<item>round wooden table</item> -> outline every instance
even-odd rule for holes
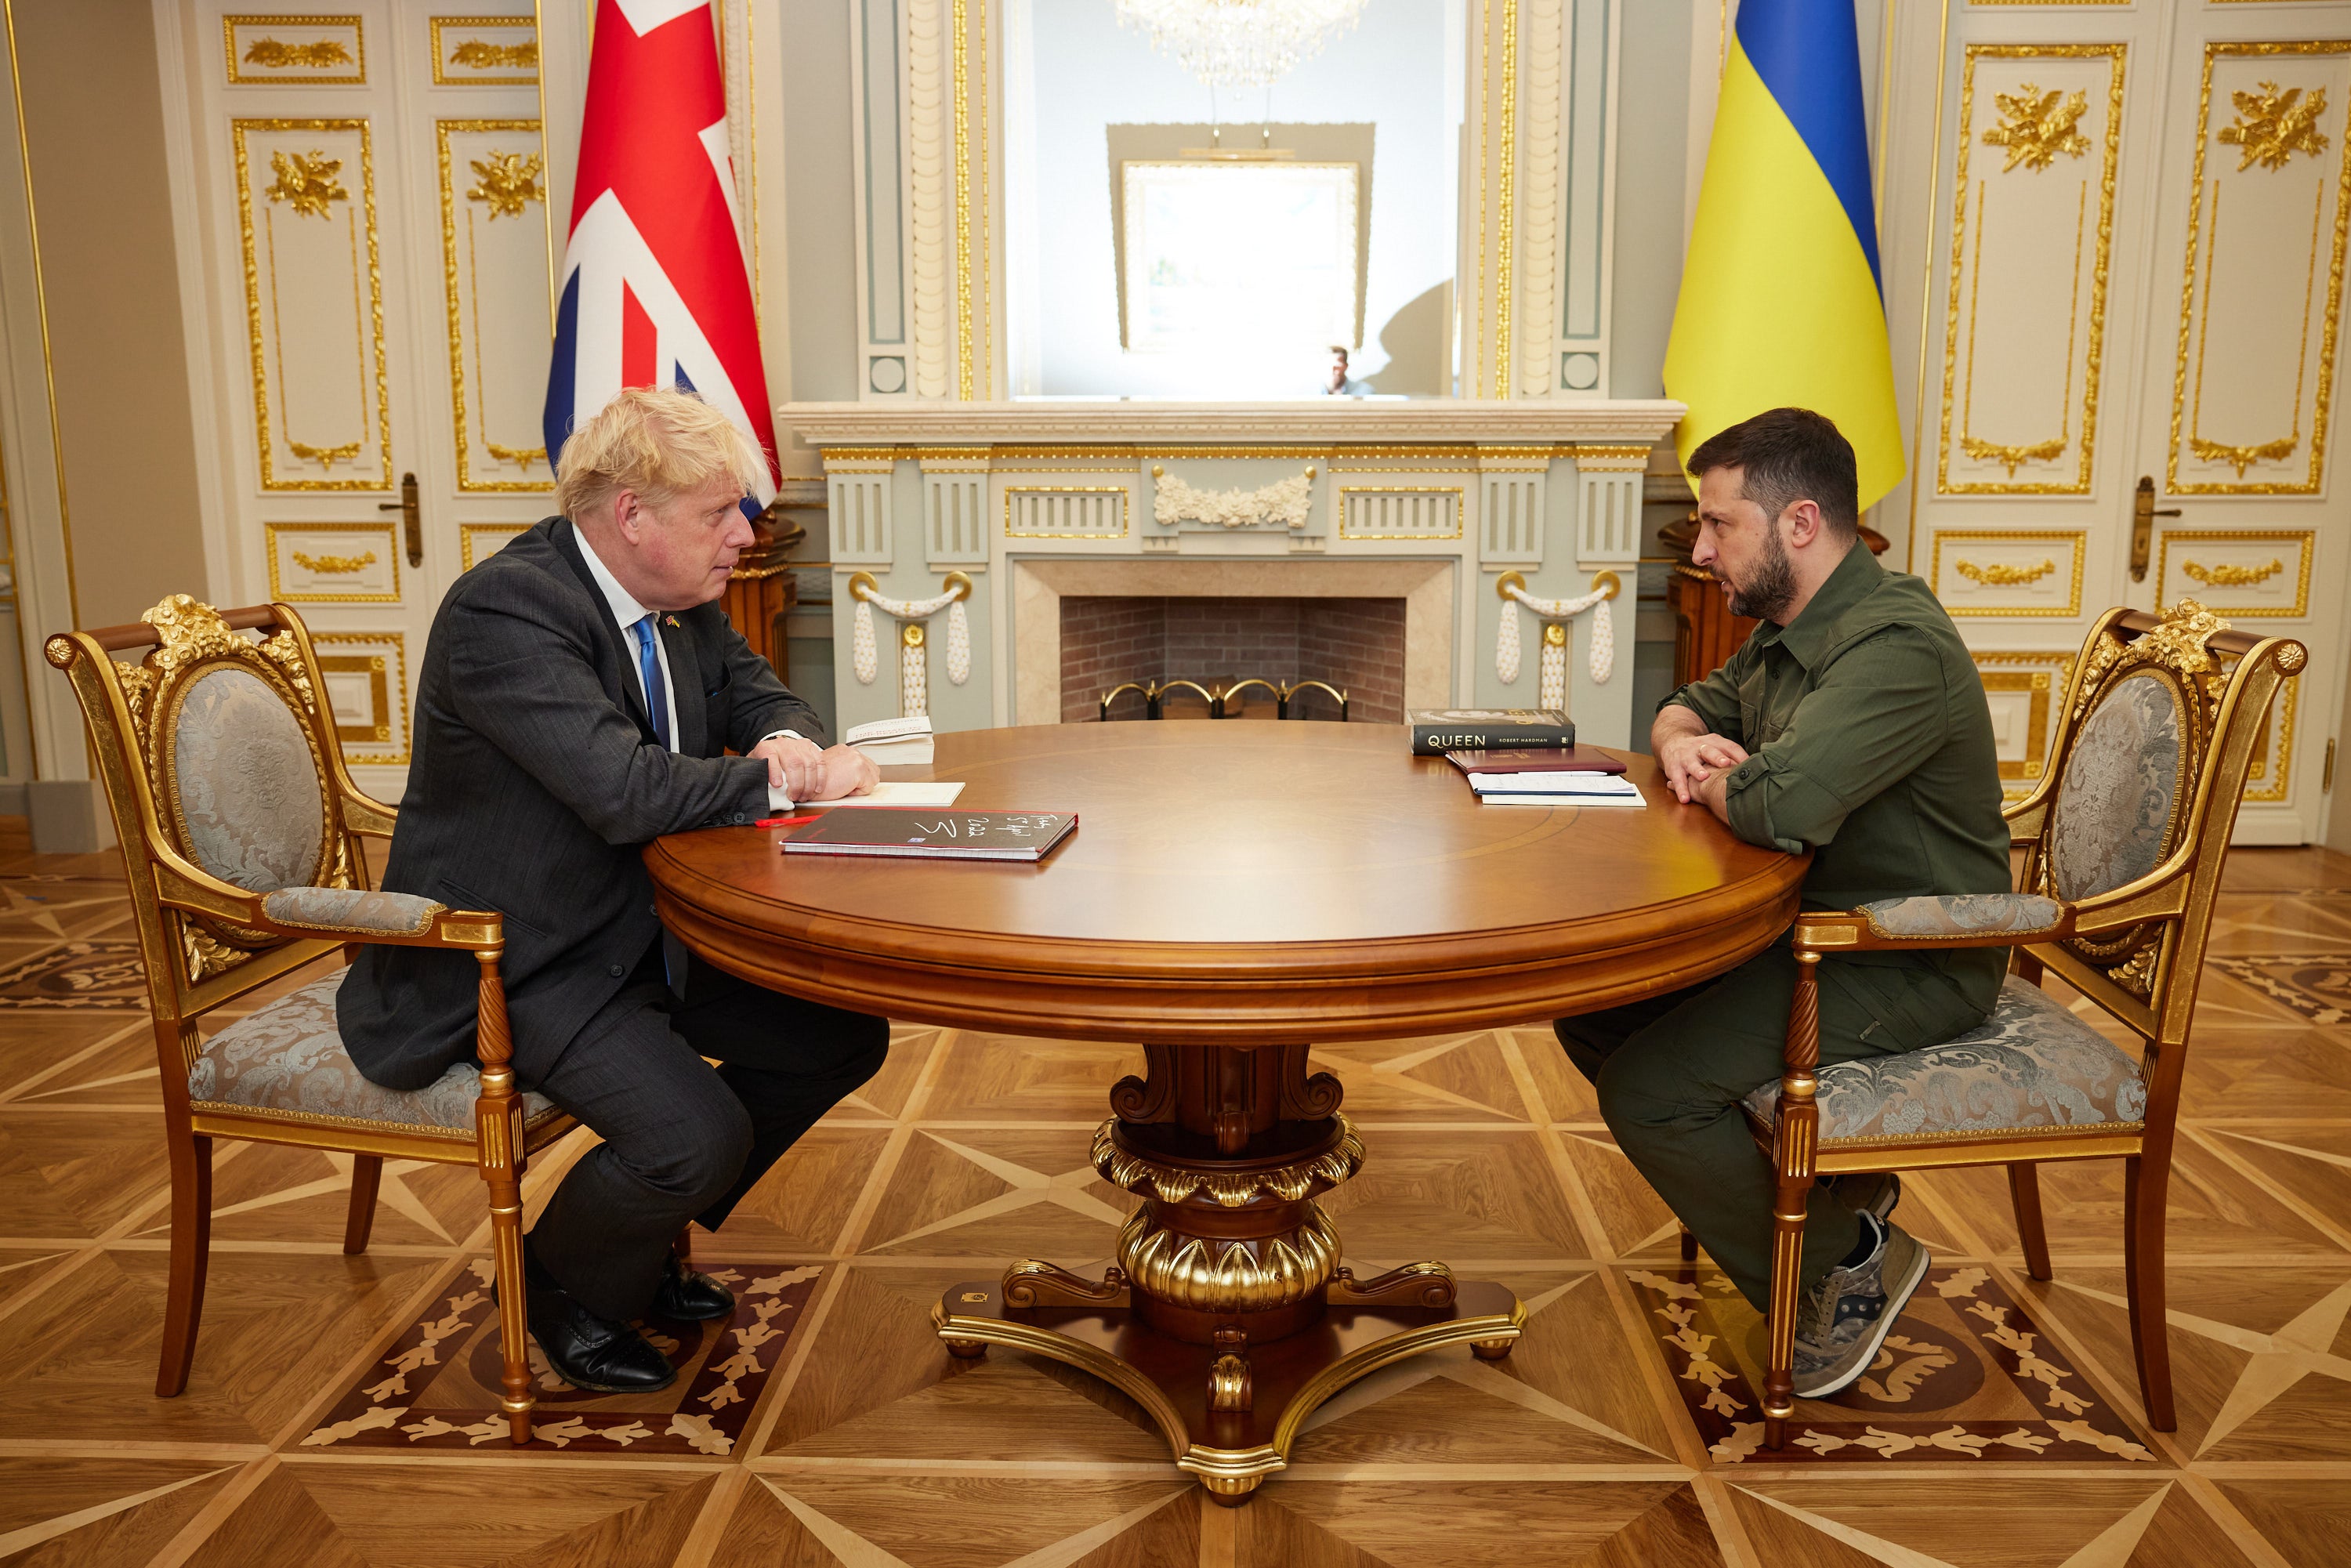
[[[1046,727],[942,734],[933,767],[887,769],[890,778],[965,780],[956,809],[1074,810],[1079,827],[1040,865],[783,855],[786,830],[724,829],[670,836],[645,852],[664,923],[705,961],[770,988],[904,1020],[1143,1045],[1146,1072],[1115,1083],[1092,1153],[1103,1178],[1144,1199],[1119,1237],[1118,1264],[1098,1281],[1038,1260],[949,1290],[934,1317],[951,1352],[976,1356],[996,1343],[1050,1355],[1110,1380],[1155,1416],[1180,1466],[1233,1503],[1281,1467],[1306,1416],[1357,1377],[1417,1351],[1464,1341],[1488,1358],[1506,1355],[1525,1315],[1509,1291],[1426,1261],[1364,1281],[1340,1265],[1339,1236],[1314,1199],[1354,1174],[1365,1156],[1333,1075],[1307,1072],[1308,1042],[1385,1040],[1548,1019],[1670,989],[1722,971],[1764,947],[1792,922],[1807,860],[1742,844],[1700,807],[1677,805],[1649,758],[1626,758],[1646,810],[1479,806],[1448,762],[1411,757],[1399,727],[1311,723],[1168,722]]]

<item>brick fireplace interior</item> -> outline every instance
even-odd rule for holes
[[[1277,683],[1320,679],[1348,693],[1353,721],[1397,723],[1403,720],[1406,601],[1400,598],[1063,597],[1061,601],[1061,720],[1066,723],[1097,720],[1102,694],[1127,682],[1261,678]],[[1188,692],[1170,695],[1165,711],[1168,718],[1206,718],[1207,704]],[[1316,719],[1337,717],[1336,707],[1318,693],[1301,696],[1293,711]],[[1254,688],[1240,717],[1271,719],[1276,705]],[[1113,705],[1113,719],[1141,718],[1144,700],[1130,693]]]

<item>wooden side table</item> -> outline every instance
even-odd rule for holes
[[[1698,534],[1696,511],[1681,518],[1660,528],[1657,537],[1673,557],[1667,591],[1667,603],[1676,619],[1674,681],[1677,687],[1719,669],[1745,641],[1757,623],[1755,619],[1732,613],[1719,580],[1708,569],[1695,564],[1690,554]],[[1874,554],[1883,556],[1890,541],[1876,530],[1864,526],[1860,534]]]

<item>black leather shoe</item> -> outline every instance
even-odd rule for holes
[[[659,1390],[675,1382],[676,1373],[661,1352],[630,1326],[597,1316],[561,1290],[531,1290],[528,1294],[529,1330],[557,1374],[578,1388],[601,1393],[633,1394]]]
[[[657,1287],[650,1311],[652,1315],[684,1322],[720,1321],[731,1316],[737,1304],[734,1296],[724,1285],[704,1273],[692,1270],[673,1252],[667,1259],[664,1276]]]

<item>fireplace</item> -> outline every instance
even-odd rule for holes
[[[1404,712],[1405,607],[1402,598],[1194,597],[1071,596],[1061,601],[1061,720],[1093,721],[1102,695],[1132,682],[1260,680],[1280,686],[1302,681],[1322,681],[1347,694],[1351,718],[1365,722],[1401,723]],[[1165,704],[1167,717],[1207,717],[1207,700],[1180,687]],[[1253,687],[1228,716],[1273,717],[1277,705],[1262,687]],[[1301,695],[1292,715],[1335,718],[1336,705],[1316,693]],[[1112,708],[1113,718],[1136,717],[1144,707],[1141,694],[1128,692]]]

